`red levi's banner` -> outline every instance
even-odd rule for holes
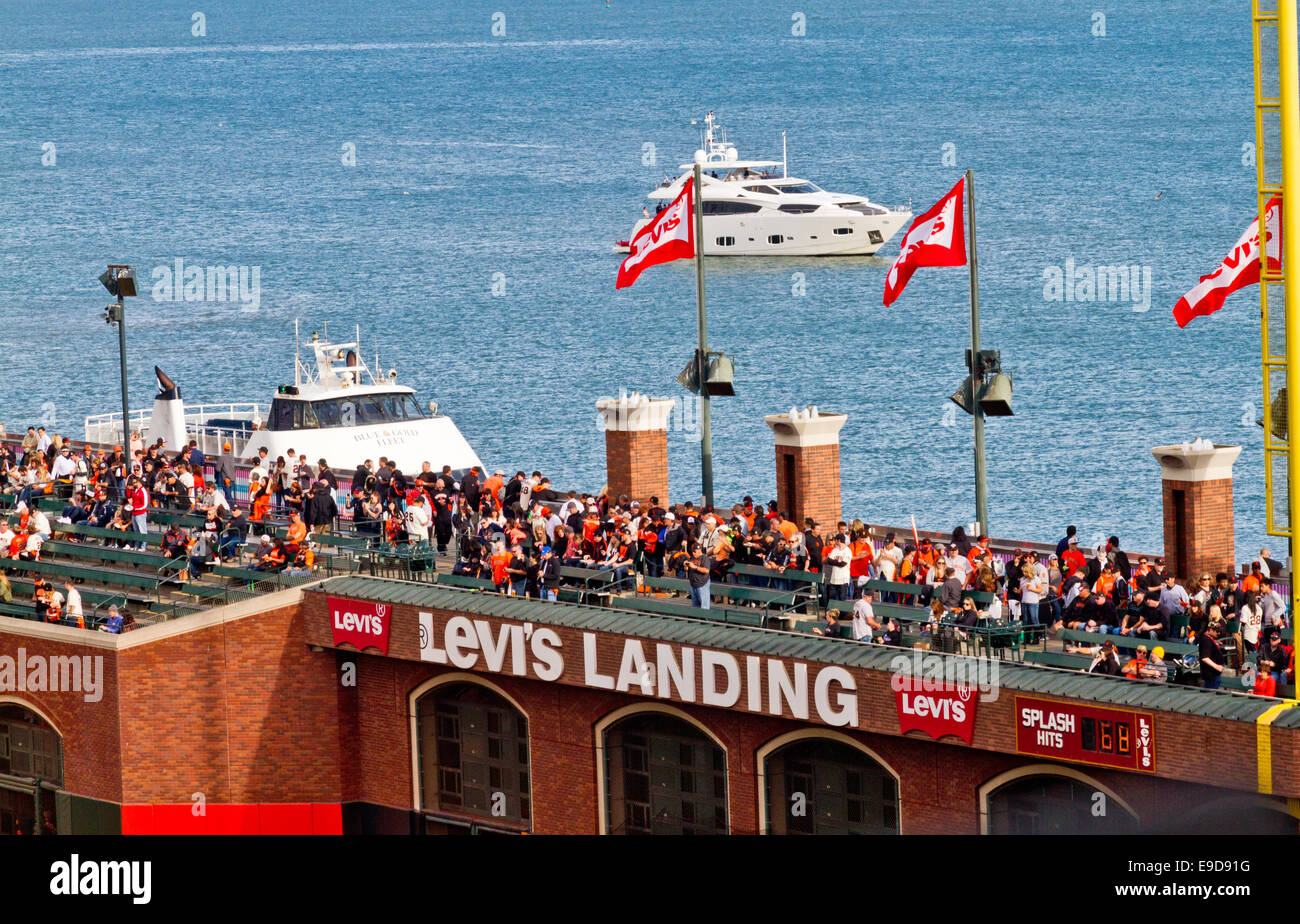
[[[964,229],[965,176],[950,191],[926,212],[915,219],[901,243],[899,255],[887,275],[884,293],[884,304],[887,308],[898,298],[917,268],[925,266],[961,266],[967,263]]]
[[[1239,239],[1223,262],[1211,273],[1201,278],[1197,285],[1179,300],[1173,310],[1174,319],[1180,328],[1184,327],[1195,317],[1212,314],[1222,307],[1228,295],[1260,280],[1258,217]],[[1267,202],[1265,208],[1266,236],[1266,257],[1270,272],[1279,272],[1281,268],[1281,198],[1275,197]]]
[[[916,690],[895,688],[895,696],[901,735],[917,729],[937,741],[946,735],[954,735],[971,746],[979,691],[975,686],[960,684],[937,684],[917,682],[903,687],[915,685]]]
[[[679,196],[635,235],[629,243],[630,253],[619,268],[615,289],[631,286],[645,268],[679,259],[693,258],[695,254],[693,211],[693,178],[686,181]]]
[[[333,644],[350,643],[360,652],[368,648],[376,648],[384,655],[388,654],[391,619],[391,605],[328,596],[327,603],[331,616]]]

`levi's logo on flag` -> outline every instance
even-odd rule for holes
[[[979,692],[975,687],[964,684],[948,684],[917,683],[896,685],[895,696],[901,735],[916,729],[937,740],[946,735],[953,735],[965,741],[968,745],[972,744],[975,710]],[[916,690],[906,689],[915,685]]]
[[[1197,285],[1179,300],[1172,311],[1179,328],[1185,327],[1192,318],[1212,314],[1222,307],[1228,295],[1246,286],[1259,283],[1260,278],[1259,221],[1257,216],[1225,259],[1213,272],[1201,278]],[[1265,204],[1266,257],[1270,272],[1277,273],[1281,271],[1281,199],[1275,196]]]
[[[923,266],[960,266],[966,264],[964,217],[965,176],[948,193],[926,212],[915,219],[901,243],[899,256],[888,272],[884,292],[884,306],[889,307],[901,294],[916,269]]]
[[[631,286],[645,268],[683,258],[693,258],[695,254],[693,223],[693,177],[684,182],[681,192],[672,204],[659,213],[629,241],[630,253],[619,268],[616,281],[616,290]]]
[[[334,645],[349,643],[359,651],[375,647],[383,654],[387,656],[391,623],[391,606],[386,604],[329,596],[326,601],[330,612]]]

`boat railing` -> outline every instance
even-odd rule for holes
[[[197,440],[202,451],[208,454],[219,454],[227,441],[237,455],[254,431],[253,421],[263,422],[269,417],[269,407],[254,402],[232,402],[185,406],[184,419],[187,435]],[[120,442],[122,431],[122,412],[111,412],[85,417],[85,439],[93,443],[112,444]],[[152,410],[133,410],[129,416],[130,430],[137,433],[147,430],[152,420]],[[247,426],[230,426],[227,421],[249,422]],[[210,424],[214,420],[221,420],[221,424]]]

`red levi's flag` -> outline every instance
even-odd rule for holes
[[[915,219],[900,245],[900,253],[887,275],[884,293],[884,304],[887,308],[899,297],[916,269],[923,266],[963,266],[967,261],[964,232],[965,176],[952,189],[930,209]]]
[[[1195,317],[1212,314],[1222,307],[1228,295],[1246,286],[1259,283],[1260,277],[1260,260],[1258,236],[1259,218],[1254,221],[1239,239],[1223,262],[1211,273],[1201,278],[1197,285],[1179,300],[1173,310],[1174,319],[1181,329]],[[1266,256],[1269,272],[1281,272],[1281,199],[1275,196],[1265,204],[1266,244]]]
[[[630,253],[619,268],[615,289],[631,286],[645,268],[679,259],[693,258],[695,254],[693,211],[693,177],[685,182],[681,192],[672,204],[659,213],[629,241]]]

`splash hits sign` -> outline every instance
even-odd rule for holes
[[[359,652],[369,648],[377,648],[381,654],[388,655],[391,621],[391,606],[387,604],[329,596],[326,600],[331,617],[331,625],[334,645],[345,643],[353,645]]]
[[[1016,696],[1016,722],[1017,752],[1132,771],[1155,773],[1153,716],[1147,713]]]

